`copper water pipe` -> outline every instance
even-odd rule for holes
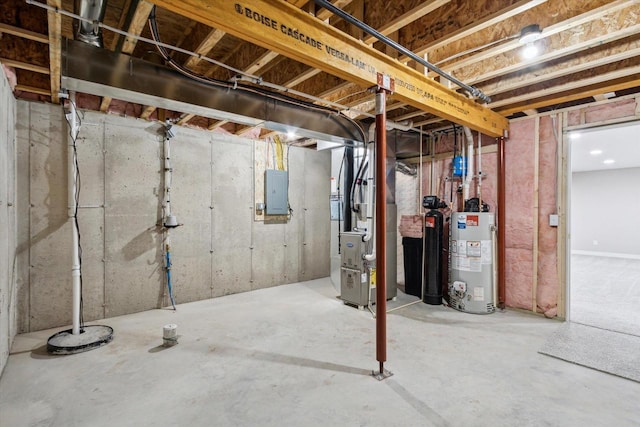
[[[386,359],[386,244],[386,155],[387,148],[386,133],[386,90],[379,87],[376,93],[376,116],[375,120],[376,128],[376,164],[375,174],[376,192],[375,204],[376,214],[375,228],[376,238],[376,353],[376,358],[379,363],[380,375],[384,375],[384,363]]]
[[[505,223],[506,219],[505,196],[506,177],[505,160],[505,137],[497,138],[498,150],[498,227],[497,231],[498,239],[498,307],[502,310],[505,306],[505,296],[506,292],[505,281],[505,266],[506,262],[505,239]]]

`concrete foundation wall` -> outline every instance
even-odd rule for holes
[[[4,368],[16,330],[16,301],[17,297],[15,268],[16,240],[16,181],[15,177],[16,159],[15,129],[16,123],[16,103],[2,66],[0,66],[0,374]]]
[[[292,147],[289,157],[289,197],[294,216],[287,222],[271,224],[254,221],[254,145],[264,142],[177,127],[176,137],[171,140],[171,165],[173,169],[171,192],[172,212],[183,225],[170,232],[173,289],[177,304],[287,283],[329,276],[329,233],[330,153]],[[165,236],[161,227],[164,168],[159,124],[85,111],[78,140],[78,156],[82,183],[79,214],[81,232],[84,317],[86,321],[168,306],[163,247]],[[19,184],[30,204],[20,217],[20,236],[29,246],[28,267],[20,270],[23,283],[20,294],[20,331],[32,331],[69,324],[71,320],[70,228],[67,217],[67,185],[66,124],[60,107],[19,101],[19,117],[24,126],[19,127]]]

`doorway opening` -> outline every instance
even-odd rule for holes
[[[570,321],[609,330],[640,336],[640,242],[640,121],[568,132],[571,154],[570,171],[570,271],[568,287]]]

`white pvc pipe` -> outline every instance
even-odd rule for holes
[[[478,172],[477,191],[477,195],[479,199],[479,204],[481,210],[482,208],[482,141],[481,143],[482,134],[478,131]]]
[[[466,156],[466,170],[463,188],[463,202],[468,200],[470,195],[470,185],[473,178],[474,172],[474,164],[473,157],[474,153],[473,144],[473,137],[470,128],[465,126],[464,128],[464,133],[467,141]]]
[[[171,209],[170,194],[172,174],[170,159],[170,139],[165,136],[163,145],[164,155],[164,184],[165,188],[164,195],[164,219],[163,223],[167,221],[167,220],[171,214]]]
[[[75,99],[76,100],[75,92],[69,92],[70,99],[69,115],[68,119],[70,130],[68,137],[68,213],[69,221],[72,231],[72,267],[71,271],[72,279],[72,334],[76,335],[80,334],[80,312],[81,290],[80,281],[79,238],[75,215],[77,209],[76,190],[77,172],[74,151],[75,141],[79,131]]]
[[[367,227],[366,233],[363,237],[363,241],[366,242],[370,240],[374,233],[374,228],[375,224],[374,219],[375,214],[374,203],[375,189],[374,191],[375,175],[375,147],[374,143],[375,135],[375,122],[370,125],[368,131],[368,139],[366,143],[367,144],[365,149],[367,150],[366,156],[368,159],[367,175],[366,180],[367,184],[366,205],[367,209],[366,213]]]
[[[367,146],[368,154],[368,158],[369,165],[367,173],[367,212],[367,231],[362,240],[366,242],[372,239],[371,253],[365,255],[365,260],[370,261],[374,261],[376,258],[375,243],[375,234],[374,230],[376,222],[375,209],[375,187],[377,183],[375,183],[375,144],[371,142]]]
[[[492,288],[493,294],[494,304],[497,308],[498,302],[498,272],[497,274],[499,260],[497,258],[497,235],[496,237],[497,228],[494,224],[491,227],[491,240],[492,248],[491,246],[492,254],[491,253],[492,261]]]

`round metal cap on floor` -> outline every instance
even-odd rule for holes
[[[55,334],[50,337],[47,343],[47,351],[52,354],[61,355],[65,355],[79,353],[91,350],[107,344],[113,339],[113,330],[111,327],[102,325],[89,325],[81,329],[81,333],[76,335],[72,335],[72,329],[62,331]]]

